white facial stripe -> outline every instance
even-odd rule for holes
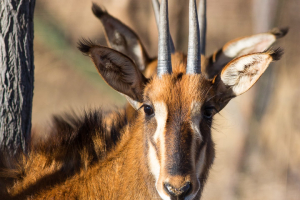
[[[160,153],[161,168],[164,168],[165,164],[165,156],[166,152],[165,145],[165,128],[168,115],[167,105],[163,102],[154,102],[155,114],[156,121],[157,123],[157,127],[156,131],[154,135],[154,141],[157,143],[159,139],[159,143]]]
[[[166,165],[165,164],[166,158],[165,160],[166,155],[165,140],[165,133],[163,133],[165,132],[161,133],[159,137],[160,143],[160,155],[161,165],[161,169],[164,169]]]
[[[200,189],[201,186],[199,181],[200,188],[199,186],[199,189],[197,191],[191,194],[184,199],[186,200],[190,200],[194,199]]]
[[[163,193],[165,192],[159,192],[161,191],[157,190],[158,193],[163,200],[170,200],[171,198],[167,195]]]
[[[152,144],[153,143],[149,142],[149,150],[148,154],[149,166],[151,172],[155,178],[156,182],[157,181],[160,173],[160,166],[155,149]]]
[[[201,135],[200,126],[200,121],[202,117],[201,112],[201,108],[202,104],[199,102],[197,102],[193,101],[191,105],[191,116],[192,122],[191,124],[192,128],[195,132],[195,134],[194,135],[203,141],[203,136]],[[204,168],[204,167],[206,156],[205,151],[206,153],[206,144],[201,150],[199,160],[196,160],[196,166],[197,176],[198,178],[201,174]],[[198,138],[194,138],[193,141],[192,146],[193,144],[192,151],[193,151],[192,153],[193,157],[196,153],[196,139]]]
[[[232,88],[233,92],[237,95],[239,95],[247,91],[257,80],[265,70],[268,66],[272,59],[268,54],[254,54],[242,57],[241,57],[232,62],[224,71],[221,75],[221,78],[225,85],[233,87]]]
[[[154,134],[154,141],[156,144],[159,140],[159,147],[157,147],[160,151],[160,166],[155,168],[154,170],[154,167],[152,173],[155,177],[156,181],[156,188],[158,188],[157,185],[159,178],[160,173],[160,169],[164,168],[165,164],[165,155],[166,151],[165,146],[165,128],[168,115],[167,105],[163,102],[154,102],[153,105],[154,105],[155,113],[155,117],[157,124],[157,128]],[[158,192],[160,196],[163,200],[170,200],[170,197],[166,194],[165,193],[163,189],[161,189],[161,191],[157,189]],[[153,149],[154,150],[152,150],[156,157],[155,150],[152,146]]]
[[[197,177],[199,177],[202,173],[205,165],[206,155],[206,145],[201,149],[200,158],[197,162],[197,165],[196,166],[198,170],[197,171]]]
[[[160,166],[155,149],[151,143],[149,141],[149,151],[148,155],[149,163],[150,170],[153,175],[154,176],[156,181],[155,184],[155,185],[157,189],[157,185],[160,173]],[[170,197],[167,195],[162,191],[157,190],[158,193],[163,200],[170,200]]]
[[[149,142],[149,151],[148,155],[149,163],[150,170],[153,175],[154,176],[156,181],[155,184],[155,185],[157,189],[157,185],[160,173],[160,166],[155,149],[152,144],[152,143]],[[157,190],[158,193],[163,200],[170,200],[170,197],[164,193],[164,191]]]
[[[156,102],[154,103],[155,113],[155,117],[157,124],[157,128],[154,135],[154,140],[156,143],[159,137],[159,136],[163,135],[163,134],[165,131],[166,122],[168,114],[167,107],[165,103],[163,102]],[[162,142],[164,141],[159,141]]]
[[[203,138],[201,134],[200,128],[201,112],[201,105],[203,105],[199,102],[197,102],[193,101],[191,105],[191,126],[195,133],[195,136],[200,138],[201,140],[202,142],[203,140]]]

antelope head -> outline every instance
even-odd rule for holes
[[[200,198],[210,167],[214,159],[214,146],[211,135],[211,128],[213,116],[222,110],[231,99],[247,91],[259,78],[271,62],[280,58],[283,52],[279,49],[244,55],[231,61],[220,70],[216,71],[212,78],[208,78],[207,74],[201,72],[201,53],[204,48],[200,46],[201,40],[198,22],[196,5],[195,0],[190,0],[189,11],[189,40],[187,56],[179,53],[173,53],[168,24],[168,0],[162,0],[160,5],[159,28],[159,43],[157,65],[157,73],[149,79],[145,78],[134,61],[127,56],[115,50],[94,44],[88,41],[84,41],[79,44],[79,49],[84,53],[90,56],[103,79],[113,88],[124,95],[132,106],[137,110],[138,116],[134,124],[140,127],[144,140],[144,154],[146,164],[154,181],[150,187],[154,187],[161,198],[165,200],[172,199],[189,199]]]

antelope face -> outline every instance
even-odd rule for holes
[[[217,70],[209,66],[200,66],[201,61],[200,42],[195,0],[190,0],[190,22],[188,55],[174,53],[168,29],[168,21],[167,0],[161,0],[159,23],[159,41],[157,65],[157,74],[150,79],[145,78],[136,64],[127,56],[113,49],[96,45],[88,41],[79,42],[79,49],[84,53],[90,56],[103,79],[113,88],[124,95],[132,106],[139,112],[137,124],[143,131],[146,163],[155,181],[150,187],[155,187],[160,197],[165,200],[174,199],[199,199],[210,167],[214,158],[214,145],[211,138],[211,127],[213,115],[220,111],[231,99],[247,91],[259,78],[271,62],[280,58],[283,53],[280,49],[248,54],[234,59],[221,65]],[[202,73],[200,68],[204,69]]]
[[[212,122],[212,117],[219,109],[215,104],[215,88],[211,81],[207,81],[201,74],[195,75],[189,75],[182,71],[175,72],[178,66],[175,66],[172,74],[163,75],[162,78],[154,77],[145,88],[144,95],[143,109],[141,109],[144,114],[144,131],[146,144],[147,148],[148,166],[156,181],[155,186],[161,198],[166,199],[193,199],[196,195],[201,193],[209,168],[213,162],[214,154],[213,144],[211,137],[210,129]]]
[[[209,168],[213,161],[214,157],[213,143],[211,139],[210,130],[213,115],[221,110],[232,98],[245,92],[254,84],[272,61],[279,59],[282,54],[281,49],[250,54],[237,58],[230,62],[211,80],[206,79],[204,74],[187,74],[188,64],[186,57],[179,54],[174,54],[172,72],[159,75],[159,73],[149,80],[145,78],[138,68],[130,58],[114,50],[85,41],[85,43],[80,43],[79,49],[90,56],[103,79],[112,87],[119,92],[125,95],[129,102],[140,114],[143,118],[141,127],[144,131],[146,160],[150,171],[154,178],[156,190],[162,199],[192,199],[196,196],[200,198],[201,192],[208,173]]]

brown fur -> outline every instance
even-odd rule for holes
[[[152,176],[148,171],[146,157],[144,154],[145,144],[145,140],[143,131],[140,127],[144,117],[141,111],[132,123],[128,124],[126,118],[126,114],[122,109],[121,113],[118,112],[106,114],[108,118],[103,117],[100,111],[85,113],[83,117],[68,115],[64,117],[54,117],[54,124],[49,137],[45,140],[31,146],[31,150],[29,156],[22,156],[18,169],[17,169],[19,176],[13,186],[6,187],[8,194],[7,199],[94,199],[101,197],[101,199],[146,199],[159,198],[154,186],[154,180]],[[161,84],[171,84],[178,81],[179,90],[181,81],[187,84],[194,80],[187,77],[180,77],[185,71],[185,67],[186,57],[181,54],[173,55],[173,61],[178,67],[174,68],[173,78],[167,82]],[[214,151],[213,145],[208,145],[211,147],[206,150],[211,156],[206,157],[211,164]],[[156,88],[151,86],[157,84],[154,78],[146,92]],[[205,173],[201,179],[206,180],[208,169],[210,164],[207,164]],[[210,82],[200,82],[199,85],[208,84]],[[165,98],[163,93],[156,98]],[[196,93],[192,95],[201,95]]]
[[[163,186],[155,187],[155,180],[153,175],[149,170],[149,144],[157,126],[154,118],[147,118],[140,108],[135,117],[128,122],[125,110],[119,112],[105,113],[101,111],[89,112],[80,117],[69,115],[62,117],[54,117],[54,124],[48,139],[39,142],[31,146],[29,156],[21,156],[14,168],[15,180],[13,185],[4,182],[10,177],[11,172],[3,173],[5,177],[1,179],[1,183],[7,188],[1,191],[3,196],[7,199],[148,199],[161,198],[156,190]],[[215,107],[214,114],[222,109],[232,97],[223,98],[225,93],[231,94],[229,89],[222,85],[220,76],[213,82],[204,78],[202,74],[194,75],[185,75],[186,56],[178,53],[172,56],[173,74],[165,75],[161,79],[154,75],[151,79],[146,81],[143,91],[143,102],[147,104],[163,101],[168,107],[168,118],[166,124],[165,141],[159,140],[153,144],[158,150],[163,142],[168,150],[166,153],[157,151],[158,159],[162,168],[159,181],[159,185],[166,177],[173,186],[178,187],[188,180],[193,185],[192,190],[195,194],[195,199],[200,199],[201,195],[209,170],[214,158],[214,145],[210,134],[212,119],[201,119],[199,126],[201,131],[202,141],[196,138],[190,127],[191,106],[195,100],[201,103],[201,108],[196,112],[203,113],[207,105]],[[198,178],[196,176],[198,169],[191,165],[201,159],[201,148],[205,152],[204,163]],[[269,54],[268,59],[275,57],[273,50],[261,54]],[[198,191],[193,189],[197,183],[196,179],[200,181],[201,186]],[[118,68],[121,73],[126,73],[127,68]],[[176,144],[180,144],[180,151],[176,153]],[[182,157],[192,155],[185,161]],[[96,46],[90,46],[89,48],[103,48]],[[124,84],[132,84],[125,79]],[[177,154],[182,158],[178,161],[176,156]],[[144,78],[132,81],[144,81]],[[100,51],[87,51],[96,52],[95,57]],[[274,52],[279,55],[280,51]],[[168,163],[165,167],[163,162]]]
[[[61,117],[53,117],[53,126],[48,138],[44,141],[36,142],[30,146],[31,150],[29,156],[21,155],[17,163],[11,164],[10,169],[15,167],[15,170],[10,170],[2,174],[1,184],[9,177],[17,179],[17,183],[11,188],[7,188],[10,195],[13,199],[23,199],[27,196],[32,195],[66,181],[67,178],[87,169],[105,158],[118,142],[122,133],[121,129],[127,124],[126,118],[126,114],[123,109],[119,112],[104,113],[100,110],[87,112],[81,118],[74,114]],[[109,116],[105,119],[103,115]],[[6,180],[5,185],[9,185]],[[8,169],[7,164],[5,164]]]
[[[160,199],[162,195],[172,199],[183,199],[190,194],[192,199],[200,199],[215,153],[211,134],[212,116],[219,112],[231,99],[236,96],[232,88],[237,86],[240,92],[247,91],[239,88],[240,81],[233,85],[225,84],[224,79],[230,84],[230,75],[245,78],[243,73],[239,73],[235,65],[243,65],[251,68],[259,63],[265,69],[271,61],[279,59],[282,51],[268,51],[245,56],[251,57],[266,55],[256,63],[248,63],[238,58],[224,66],[218,66],[218,69],[208,69],[204,58],[202,65],[208,73],[190,75],[185,73],[186,67],[186,55],[179,53],[172,54],[172,73],[163,75],[160,79],[155,75],[157,62],[153,61],[144,72],[145,76],[141,73],[143,64],[148,64],[150,59],[140,58],[140,64],[136,66],[132,49],[137,45],[141,45],[136,35],[119,21],[113,18],[109,14],[94,6],[94,14],[102,20],[104,14],[113,26],[117,24],[126,29],[124,33],[125,40],[131,39],[134,45],[130,47],[126,46],[126,50],[116,44],[111,43],[114,49],[122,48],[121,53],[112,49],[96,45],[88,41],[79,43],[79,48],[82,52],[91,57],[98,71],[105,81],[113,88],[126,96],[129,101],[137,111],[128,106],[123,110],[107,113],[100,111],[87,112],[81,118],[73,114],[62,117],[54,117],[53,126],[47,138],[30,145],[29,155],[21,155],[14,161],[6,160],[3,152],[0,167],[7,168],[1,172],[0,184],[1,188],[0,195],[6,199]],[[181,189],[190,184],[188,193],[181,193]],[[164,122],[164,127],[156,133],[159,124]],[[151,111],[149,115],[143,110],[147,107]],[[142,57],[146,55],[143,48],[140,48]],[[107,30],[108,34],[118,27],[112,26],[112,30]],[[166,121],[159,121],[159,114]],[[246,76],[251,78],[256,74],[248,74]],[[150,154],[153,147],[155,156]],[[218,56],[214,55],[214,61],[218,60]],[[264,72],[251,70],[258,74]],[[280,33],[273,34],[277,37]]]

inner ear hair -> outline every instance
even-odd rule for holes
[[[260,77],[272,61],[279,60],[283,54],[283,49],[279,48],[275,49],[271,48],[261,53],[254,53],[239,57],[233,60],[226,65],[220,74],[220,78],[226,88],[230,88],[235,96],[237,96],[245,92],[253,86],[253,85]]]
[[[93,3],[92,8],[93,13],[101,22],[103,26],[106,40],[109,47],[117,51],[126,55],[132,59],[138,67],[140,71],[144,71],[148,64],[151,60],[148,55],[140,39],[136,33],[130,28],[119,20],[115,18],[107,12],[104,8],[97,5],[97,4]]]
[[[147,82],[147,80],[139,70],[132,60],[127,56],[119,52],[109,48],[101,46],[95,44],[89,40],[82,39],[82,40],[78,42],[78,49],[86,55],[90,56],[102,78],[104,79],[107,84],[117,91],[127,96],[136,101],[141,102],[143,101],[143,97],[142,97],[144,86]]]
[[[237,38],[228,42],[220,49],[208,58],[205,65],[203,65],[202,70],[207,79],[210,79],[221,71],[226,65],[228,63],[234,58],[252,53],[262,52],[266,49],[270,48],[271,45],[278,39],[283,37],[287,34],[289,29],[286,27],[284,28],[275,28],[270,31],[266,33],[261,33],[250,36],[245,37]]]

